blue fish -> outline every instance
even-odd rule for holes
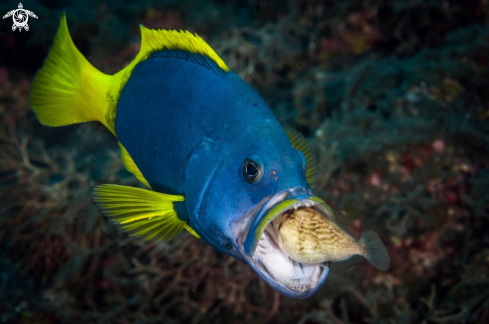
[[[42,124],[52,127],[91,121],[100,121],[117,137],[125,167],[137,177],[147,189],[108,184],[97,186],[94,190],[94,200],[106,216],[132,235],[148,240],[170,239],[184,229],[217,249],[246,263],[266,282],[277,291],[292,298],[304,298],[312,295],[324,284],[329,272],[329,262],[310,264],[294,261],[274,240],[272,221],[283,213],[305,208],[322,217],[333,219],[331,208],[312,193],[317,177],[316,161],[312,150],[302,135],[283,128],[262,99],[253,89],[228,68],[219,56],[198,36],[185,31],[150,30],[141,26],[141,46],[139,54],[129,65],[114,75],[107,75],[94,68],[73,45],[63,13],[53,46],[33,82],[30,95],[30,104]]]

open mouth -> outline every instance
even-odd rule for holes
[[[329,271],[329,263],[317,264],[302,263],[292,259],[286,251],[280,247],[278,228],[281,219],[286,215],[292,215],[296,212],[305,209],[317,215],[332,220],[334,216],[328,206],[320,199],[311,195],[304,188],[293,188],[274,196],[266,202],[256,216],[247,233],[243,233],[242,239],[242,253],[246,260],[265,281],[275,289],[290,297],[297,298],[304,298],[313,294],[325,281]]]

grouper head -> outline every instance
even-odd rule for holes
[[[329,265],[309,264],[302,264],[291,259],[279,246],[271,222],[281,214],[303,208],[309,207],[322,216],[328,217],[328,212],[323,203],[314,193],[306,178],[307,163],[304,154],[293,147],[288,135],[266,106],[257,124],[234,125],[234,128],[221,125],[227,131],[222,131],[218,137],[204,139],[195,146],[187,160],[187,184],[186,201],[190,216],[189,225],[200,235],[203,240],[218,250],[246,262],[266,282],[277,291],[292,298],[305,298],[315,293],[325,281],[329,271]],[[265,105],[260,98],[253,101],[258,105]]]

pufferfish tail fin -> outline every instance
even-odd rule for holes
[[[65,14],[61,16],[60,24],[52,47],[42,67],[37,73],[33,82],[29,98],[30,104],[42,124],[53,127],[92,121],[101,121],[114,135],[115,101],[113,104],[107,96],[113,81],[112,76],[104,74],[91,65],[87,60],[78,50],[70,37]]]
[[[177,195],[168,195],[145,189],[116,185],[104,184],[96,187],[93,193],[94,199],[101,210],[111,221],[120,225],[126,231],[135,236],[148,240],[155,240],[170,239],[180,232],[184,228],[199,239],[200,237],[186,222],[179,219],[175,210],[174,203],[182,202],[185,200],[183,196]]]
[[[390,264],[390,258],[386,250],[385,246],[378,235],[373,231],[367,231],[360,236],[359,243],[364,247],[365,251],[364,257],[366,258],[368,262],[381,271],[385,271],[389,268]]]

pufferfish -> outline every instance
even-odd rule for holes
[[[259,95],[229,68],[203,39],[186,31],[151,30],[141,26],[141,49],[131,63],[114,75],[107,75],[94,68],[72,43],[64,13],[53,45],[41,69],[37,72],[31,88],[30,104],[42,124],[53,127],[92,121],[102,122],[117,138],[125,167],[145,185],[147,189],[109,184],[98,185],[94,190],[94,200],[106,216],[132,235],[149,240],[170,239],[184,229],[217,249],[246,263],[266,282],[277,291],[292,298],[304,298],[312,295],[324,284],[330,269],[330,261],[344,260],[355,254],[362,254],[379,269],[386,270],[390,261],[383,244],[374,232],[373,239],[356,241],[335,225],[333,214],[328,205],[314,194],[312,189],[317,178],[317,167],[313,151],[303,136],[292,130],[285,130]],[[325,228],[344,240],[330,240]],[[312,225],[307,242],[301,239]],[[309,254],[302,253],[307,244]],[[299,223],[289,218],[301,219]]]

